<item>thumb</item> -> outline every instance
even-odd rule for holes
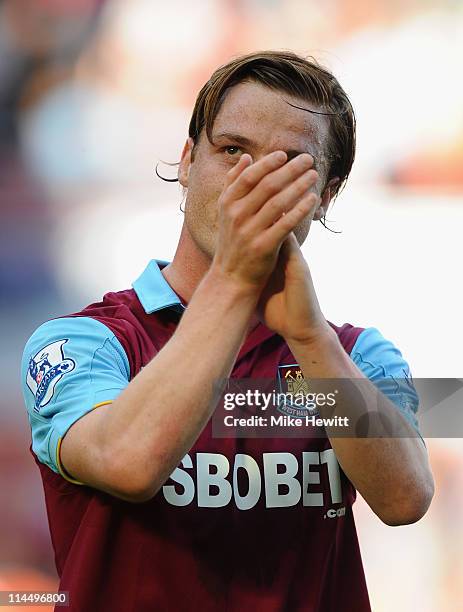
[[[294,232],[291,232],[285,239],[282,244],[280,250],[280,257],[288,259],[292,256],[296,256],[300,251],[300,247],[296,237],[295,236]]]

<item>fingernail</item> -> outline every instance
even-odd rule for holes
[[[303,153],[299,155],[298,155],[297,159],[299,164],[304,167],[309,167],[313,165],[313,159],[311,155],[307,153]]]
[[[287,157],[286,153],[283,151],[277,151],[273,153],[273,156],[276,161],[282,163],[286,161]]]

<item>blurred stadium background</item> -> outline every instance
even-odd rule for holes
[[[234,55],[263,48],[288,48],[316,58],[335,72],[351,97],[358,117],[358,155],[351,178],[329,216],[336,235],[316,226],[303,250],[312,268],[324,312],[332,322],[376,326],[402,349],[416,377],[459,377],[461,371],[461,232],[463,216],[463,4],[458,0],[206,0],[186,0],[0,0],[0,389],[0,588],[55,588],[57,583],[39,474],[28,452],[30,434],[19,386],[19,363],[24,343],[35,327],[48,318],[80,309],[107,291],[127,288],[151,257],[171,258],[182,219],[179,188],[155,178],[155,163],[178,161],[195,95],[213,69]],[[427,441],[436,479],[436,496],[428,515],[415,526],[385,528],[360,499],[355,507],[368,584],[374,612],[455,612],[463,609],[463,447],[461,439],[431,439]],[[163,174],[175,173],[175,168],[160,165]]]

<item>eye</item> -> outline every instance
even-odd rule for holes
[[[224,146],[223,151],[228,155],[233,156],[237,156],[238,152],[242,151],[241,150],[238,146],[230,145],[225,147]]]

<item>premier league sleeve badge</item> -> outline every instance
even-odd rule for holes
[[[39,350],[35,355],[30,358],[28,368],[26,380],[28,386],[35,398],[34,411],[39,412],[41,408],[47,405],[53,397],[56,385],[64,375],[74,370],[76,364],[74,360],[69,358],[65,358],[63,347],[69,339],[62,339],[48,345]]]

